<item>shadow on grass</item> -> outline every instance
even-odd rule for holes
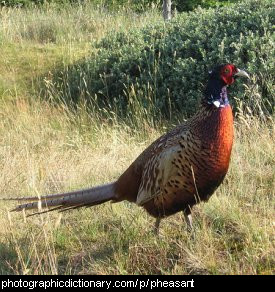
[[[0,274],[3,275],[14,274],[15,272],[13,268],[11,268],[16,266],[17,258],[17,254],[14,247],[9,244],[0,243]]]

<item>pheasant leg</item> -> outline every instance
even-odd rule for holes
[[[184,218],[187,225],[187,231],[190,232],[193,230],[192,223],[192,217],[191,213],[187,214],[184,212],[183,211],[184,215]]]
[[[157,218],[154,226],[154,234],[157,235],[159,234],[159,228],[161,219],[159,218]]]

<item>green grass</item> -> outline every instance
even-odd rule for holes
[[[235,140],[230,169],[225,181],[208,202],[196,206],[193,210],[195,238],[190,237],[179,213],[162,221],[159,238],[151,232],[154,222],[142,209],[130,203],[108,204],[61,214],[55,213],[26,218],[23,213],[8,213],[14,203],[0,202],[0,274],[213,274],[274,274],[274,161],[274,118],[267,118],[262,121],[252,116],[247,109],[241,112],[235,121]],[[136,127],[118,120],[114,113],[106,113],[105,119],[95,110],[88,111],[84,103],[72,110],[64,104],[54,105],[44,100],[37,87],[43,78],[60,66],[68,65],[89,54],[92,49],[90,36],[87,31],[74,29],[72,19],[79,14],[83,25],[94,16],[95,25],[99,25],[96,38],[101,39],[109,30],[140,26],[160,18],[154,10],[138,17],[132,22],[132,15],[124,12],[108,14],[104,11],[99,12],[86,5],[85,9],[65,9],[58,14],[53,8],[39,12],[32,10],[1,10],[1,19],[12,34],[0,29],[1,51],[5,57],[0,59],[0,137],[0,176],[1,196],[19,196],[44,194],[81,188],[115,180],[138,155],[145,148],[162,133],[174,126],[170,123],[160,121],[155,128],[135,106],[135,113],[138,117]],[[38,20],[51,17],[58,28],[55,41],[43,41],[33,35],[26,37],[17,22],[32,19],[35,14]],[[38,29],[34,23],[32,29]]]

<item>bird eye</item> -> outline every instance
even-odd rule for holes
[[[224,71],[224,73],[229,73],[229,69],[227,67]]]

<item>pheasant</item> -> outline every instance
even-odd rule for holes
[[[140,154],[137,158],[115,182],[82,190],[38,197],[16,198],[10,200],[26,201],[11,211],[35,209],[40,210],[36,214],[57,210],[62,211],[83,207],[89,207],[109,201],[118,202],[126,200],[141,206],[151,215],[156,218],[155,230],[157,233],[161,219],[176,213],[182,211],[187,224],[187,229],[191,231],[192,225],[191,208],[201,201],[207,201],[222,182],[228,170],[233,140],[233,117],[227,94],[227,86],[232,84],[237,76],[249,77],[249,75],[232,64],[225,64],[215,67],[209,74],[209,79],[204,94],[200,110],[190,119],[159,138]]]

